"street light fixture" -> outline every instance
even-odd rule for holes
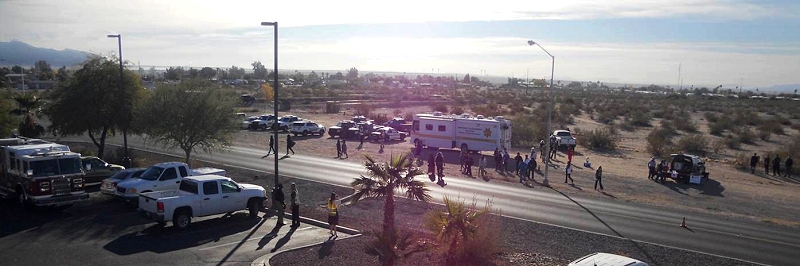
[[[551,54],[539,44],[531,40],[528,40],[529,47],[535,45],[542,49],[546,53],[550,56],[552,60],[551,69],[551,81],[549,85],[549,94],[548,113],[547,134],[551,134],[552,130],[551,128],[552,112],[552,107],[554,103],[554,96],[552,90],[553,86],[554,68],[554,56]],[[545,153],[548,159],[546,159],[544,176],[543,183],[544,186],[549,186],[548,177],[549,162],[550,150],[550,139],[548,136],[548,145],[545,145]]]
[[[275,154],[274,163],[274,182],[276,188],[280,182],[279,183],[278,161],[279,163],[278,152],[278,132],[279,128],[278,121],[278,57],[278,22],[261,22],[261,26],[270,26],[274,27],[274,61],[273,84],[274,113],[273,132]]]
[[[127,97],[123,96],[124,94],[124,83],[123,64],[121,42],[121,34],[117,34],[113,35],[107,35],[108,38],[118,38],[119,58],[119,71],[120,75],[119,86],[119,91],[125,102],[122,106],[127,106]],[[127,125],[124,125],[122,129],[123,133],[124,147],[124,154],[123,163],[125,167],[130,167],[130,159],[128,151],[127,132]]]

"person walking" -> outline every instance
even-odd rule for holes
[[[472,172],[471,170],[474,163],[474,161],[472,157],[469,153],[467,153],[465,161],[466,175],[471,177],[472,176]]]
[[[507,173],[508,171],[508,165],[511,158],[507,150],[504,150],[503,158],[502,163],[502,170]]]
[[[780,176],[780,165],[781,161],[780,157],[776,154],[774,159],[773,160],[773,166],[772,164],[773,170],[773,176]]]
[[[342,140],[342,155],[345,156],[345,159],[350,157],[349,156],[348,154],[346,140]]]
[[[785,168],[786,166],[785,173],[786,171],[785,177],[791,178],[791,174],[793,163],[792,157],[790,156],[788,156],[785,162]]]
[[[335,158],[340,158],[342,154],[342,152],[341,141],[337,139],[336,147],[337,151],[337,157]]]
[[[479,161],[479,174],[481,178],[485,178],[487,173],[485,169],[486,165],[486,161],[485,156],[482,156],[481,154]]]
[[[291,191],[290,196],[292,219],[291,227],[297,227],[300,225],[299,216],[299,197],[298,193],[295,182],[291,183]]]
[[[515,165],[515,172],[516,174],[520,174],[520,168],[519,170],[520,164],[523,160],[523,159],[518,151],[516,156],[514,157]]]
[[[569,153],[567,154],[568,160],[568,164],[572,164],[571,163],[573,156],[574,151],[574,147],[569,147],[567,152]]]
[[[436,180],[435,177],[436,173],[435,170],[434,157],[433,153],[431,153],[429,154],[428,163],[428,172],[429,178],[432,182]]]
[[[571,178],[572,168],[572,164],[570,163],[569,162],[565,168],[565,174],[566,172],[565,180],[564,184],[568,183],[567,180],[569,180],[571,184],[575,185],[574,184],[574,180]],[[602,184],[601,187],[602,189]]]
[[[757,164],[760,160],[760,159],[757,155],[757,153],[754,153],[750,160],[751,175],[752,174],[754,174]]]
[[[437,170],[438,182],[436,182],[440,184],[444,184],[443,177],[443,172],[444,162],[443,155],[441,151],[439,151],[436,156],[435,161]]]
[[[268,153],[264,156],[262,156],[262,159],[268,157],[271,153],[275,152],[273,153],[277,154],[277,150],[275,149],[274,142],[274,136],[270,136],[269,144],[269,148]]]
[[[291,135],[287,135],[287,151],[286,155],[290,154],[289,153],[290,150],[293,156],[295,153],[293,149],[295,142],[292,140]]]
[[[597,170],[596,169],[595,178],[596,178],[594,188],[596,191],[599,183],[600,189],[602,192],[604,189],[602,183],[602,166],[599,166]]]
[[[769,174],[769,168],[771,161],[769,155],[770,154],[767,154],[764,160],[765,174]]]
[[[460,170],[462,174],[465,174],[466,172],[465,166],[466,160],[467,155],[465,150],[461,150],[459,156]]]
[[[278,219],[277,222],[277,226],[281,226],[286,225],[283,220],[284,218],[284,211],[286,207],[284,195],[282,189],[282,184],[278,183],[273,190],[273,206],[275,210],[276,215]]]
[[[500,171],[502,164],[502,155],[498,150],[496,147],[494,154],[495,165],[495,169],[496,171]]]
[[[331,237],[338,237],[336,229],[337,225],[338,225],[339,219],[338,205],[336,202],[336,193],[332,192],[329,200],[326,207],[328,212],[328,220],[330,233]]]
[[[656,178],[656,162],[654,157],[650,157],[652,158],[649,160],[647,165],[649,170],[648,179],[652,179]]]

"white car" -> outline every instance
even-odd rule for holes
[[[407,133],[398,131],[398,130],[394,128],[388,127],[383,127],[376,129],[374,132],[370,133],[373,140],[380,140],[382,137],[384,141],[397,140],[404,141],[407,136]]]
[[[252,116],[248,117],[241,122],[241,128],[244,129],[249,129],[251,125],[252,121],[258,119],[258,116]]]
[[[293,122],[303,121],[303,119],[299,117],[292,115],[285,115],[278,120],[279,130],[285,131],[289,131],[291,126]],[[271,122],[269,126],[273,126]]]
[[[147,169],[143,168],[128,168],[130,169],[125,169],[118,172],[112,176],[103,180],[102,181],[100,190],[102,194],[109,195],[115,195],[117,190],[117,184],[133,178],[137,178]]]
[[[186,163],[180,162],[164,162],[149,167],[137,178],[131,178],[117,184],[117,190],[114,195],[127,201],[134,202],[138,197],[139,193],[177,189],[183,179],[189,176],[203,175],[207,174],[226,175],[226,171],[221,169],[206,167],[194,169],[190,169]]]
[[[631,258],[623,256],[613,254],[605,253],[595,253],[582,257],[572,262],[567,266],[648,266],[648,264],[638,260]]]
[[[181,182],[179,188],[175,190],[145,193],[139,195],[139,207],[138,211],[142,216],[155,221],[162,225],[171,220],[175,227],[181,229],[186,228],[191,222],[191,217],[198,217],[235,212],[241,210],[248,210],[250,217],[256,217],[267,198],[266,191],[263,187],[249,184],[238,184],[229,178],[216,175],[200,175],[186,178]]]
[[[263,116],[259,116],[254,120],[252,120],[249,126],[249,129],[254,130],[266,130],[271,127],[275,119],[274,120],[275,115],[261,115]]]
[[[305,136],[311,134],[317,134],[321,136],[325,134],[325,127],[319,124],[312,121],[300,121],[292,123],[290,132],[296,136],[301,135]]]

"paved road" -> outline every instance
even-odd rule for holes
[[[448,185],[442,188],[430,182],[431,194],[435,200],[441,201],[443,196],[484,199],[493,198],[494,207],[502,211],[503,215],[593,232],[713,254],[759,263],[777,265],[796,265],[800,258],[800,230],[693,213],[668,210],[615,201],[567,195],[559,191],[539,186],[532,188],[516,184],[485,181],[458,177],[460,178],[447,178]],[[356,163],[299,154],[284,158],[280,162],[280,174],[343,186],[347,186],[354,178],[364,173],[363,167]],[[194,157],[225,164],[258,170],[273,171],[272,156],[268,160],[260,159],[265,151],[243,147],[235,147],[229,152],[218,152],[210,155],[198,153]],[[183,155],[181,150],[166,150],[158,146],[149,145],[138,139],[129,140],[129,146],[179,155]],[[688,229],[678,227],[683,217],[687,217]],[[121,143],[115,139],[110,143]]]
[[[63,212],[56,212],[45,209],[23,212],[8,201],[0,201],[0,265],[222,265],[249,265],[260,256],[295,247],[325,242],[328,238],[328,229],[306,224],[294,229],[287,226],[275,227],[277,218],[265,215],[259,218],[250,218],[245,211],[228,216],[219,215],[194,219],[188,230],[175,230],[170,223],[164,228],[138,216],[133,207],[95,192],[89,201],[80,203]],[[341,237],[347,237],[347,233],[339,232]],[[325,247],[332,248],[333,242]]]

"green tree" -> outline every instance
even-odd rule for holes
[[[17,116],[13,115],[12,112],[15,108],[13,106],[14,103],[11,99],[11,92],[0,90],[0,137],[6,137],[11,135],[13,131],[15,125],[18,125],[19,120]]]
[[[359,76],[358,70],[354,67],[353,67],[349,69],[348,69],[346,77],[347,80],[353,82],[358,80]]]
[[[199,71],[197,69],[191,68],[187,71],[187,77],[190,79],[195,79],[199,77]]]
[[[245,74],[245,70],[244,68],[240,68],[236,66],[232,66],[228,71],[228,75],[230,79],[240,79],[244,78]]]
[[[469,256],[468,252],[457,252],[457,247],[466,245],[470,241],[475,239],[478,235],[483,216],[489,212],[492,204],[488,201],[484,207],[478,208],[475,201],[468,205],[463,201],[454,201],[446,196],[444,198],[445,210],[436,210],[426,213],[424,221],[425,227],[434,233],[440,241],[445,243],[449,242],[449,246],[447,254],[447,265],[457,265],[460,258],[456,255],[460,253]]]
[[[178,147],[185,152],[185,159],[188,164],[193,150],[198,147],[207,152],[227,149],[231,144],[231,135],[236,127],[236,122],[232,114],[236,99],[234,95],[226,93],[206,81],[196,80],[186,80],[179,84],[159,86],[137,111],[137,123],[147,138],[171,148]]]
[[[64,82],[68,80],[69,76],[68,70],[67,70],[66,66],[62,66],[62,67],[58,69],[56,76],[56,80],[59,82]]]
[[[185,73],[183,67],[169,67],[166,71],[163,77],[167,80],[181,80],[183,77]]]
[[[425,183],[414,179],[415,176],[424,174],[424,171],[414,166],[413,161],[408,152],[398,156],[392,155],[389,162],[378,162],[373,159],[369,155],[365,155],[365,160],[364,164],[367,171],[367,176],[362,175],[351,182],[351,186],[356,190],[350,201],[354,204],[364,198],[384,198],[383,236],[391,236],[395,234],[394,215],[394,192],[404,193],[406,197],[412,200],[416,200],[426,202],[430,201],[431,197],[429,193],[429,189],[425,187]],[[384,265],[393,265],[393,261],[394,257],[383,257]]]
[[[34,67],[34,72],[39,79],[42,80],[51,80],[54,78],[55,74],[50,65],[44,60],[40,60],[35,62]]]
[[[199,75],[199,77],[203,79],[210,79],[215,77],[216,75],[216,70],[210,67],[204,67],[200,70]]]
[[[266,79],[268,71],[267,70],[265,66],[259,61],[254,61],[251,65],[253,68],[254,73],[253,76],[257,79]]]
[[[53,91],[49,97],[49,102],[44,111],[52,123],[51,129],[62,136],[88,134],[97,148],[99,157],[103,157],[106,137],[110,134],[115,134],[117,130],[125,131],[130,125],[133,118],[133,111],[135,106],[139,105],[145,92],[140,82],[140,77],[133,71],[125,70],[122,87],[120,85],[119,62],[114,58],[110,59],[97,56],[93,56],[83,63],[81,69],[74,72],[64,85]]]
[[[18,131],[20,136],[34,138],[39,137],[44,131],[43,127],[42,127],[36,123],[36,119],[40,114],[40,107],[43,105],[39,98],[32,94],[18,94],[12,98],[16,102],[17,108],[10,111],[11,114],[24,117],[20,123],[19,122]]]

